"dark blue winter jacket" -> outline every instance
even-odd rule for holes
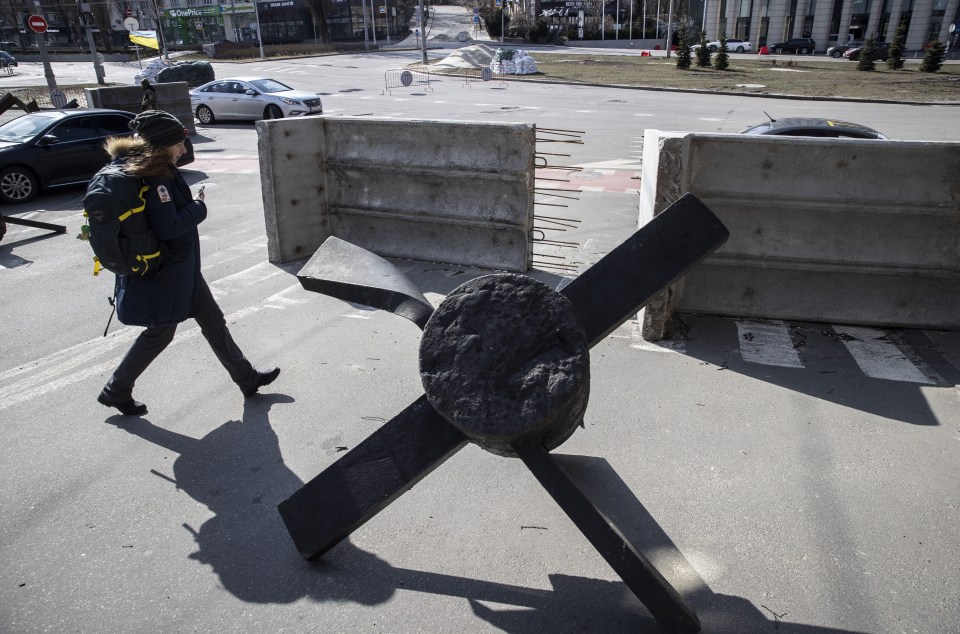
[[[197,227],[206,217],[207,211],[204,203],[193,199],[191,191],[176,167],[170,166],[172,177],[137,177],[124,171],[124,157],[118,157],[99,172],[101,187],[104,193],[116,192],[114,196],[107,195],[97,196],[95,201],[89,201],[89,193],[84,203],[89,212],[90,205],[116,205],[118,210],[128,210],[136,201],[127,200],[130,190],[137,191],[144,183],[149,187],[144,196],[145,206],[144,212],[150,227],[160,242],[160,264],[145,275],[116,275],[116,304],[118,320],[127,325],[148,326],[177,324],[191,316],[194,295],[201,272],[199,237]]]

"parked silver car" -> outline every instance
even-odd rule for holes
[[[197,119],[203,124],[211,124],[217,120],[244,119],[248,120],[273,119],[319,114],[323,113],[321,98],[316,94],[294,89],[278,81],[268,78],[243,77],[215,80],[190,91],[191,106]]]
[[[752,45],[749,41],[737,39],[727,39],[727,48],[729,52],[743,53],[746,52],[752,52]],[[712,53],[718,52],[720,45],[719,40],[707,42],[708,50]],[[691,46],[691,50],[695,52],[699,48],[699,44]]]

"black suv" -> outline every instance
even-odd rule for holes
[[[769,47],[771,53],[776,54],[786,53],[803,54],[814,54],[816,46],[814,39],[808,38],[791,38],[785,42],[774,44]]]

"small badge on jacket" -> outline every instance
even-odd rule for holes
[[[167,189],[164,185],[159,185],[157,188],[157,192],[162,203],[170,203],[171,199],[170,195]]]

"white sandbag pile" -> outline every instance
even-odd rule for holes
[[[498,74],[512,74],[519,75],[534,74],[538,72],[535,61],[526,50],[513,50],[497,49],[490,63],[490,68],[493,73]]]

